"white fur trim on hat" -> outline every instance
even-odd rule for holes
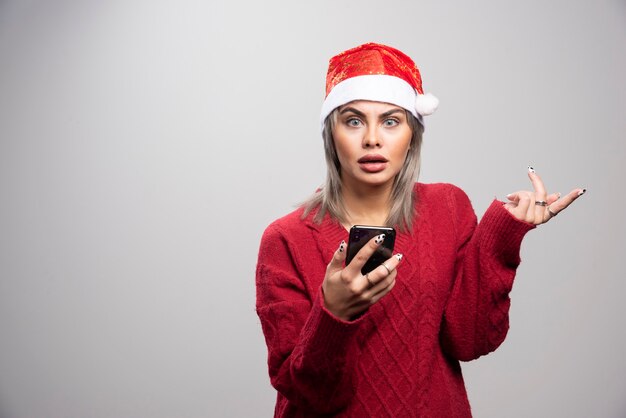
[[[359,100],[366,100],[383,102],[393,104],[401,107],[407,110],[419,119],[421,119],[415,108],[416,98],[416,92],[412,86],[402,79],[394,76],[384,75],[364,75],[346,79],[335,86],[328,95],[323,104],[320,117],[322,127],[327,116],[336,108],[352,101]]]
[[[401,78],[387,75],[364,75],[349,78],[339,83],[333,88],[324,101],[321,112],[320,119],[322,130],[326,118],[335,108],[356,100],[366,100],[390,103],[401,107],[407,110],[417,118],[422,125],[424,124],[422,116],[432,114],[436,109],[439,103],[438,99],[430,93],[422,95],[417,93],[411,85]]]

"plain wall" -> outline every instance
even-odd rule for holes
[[[413,57],[422,71],[425,88],[441,99],[439,111],[427,119],[421,182],[454,182],[469,194],[479,217],[494,197],[530,187],[525,168],[532,163],[551,192],[587,186],[589,192],[562,215],[527,235],[512,297],[511,330],[503,346],[493,354],[462,366],[475,417],[626,417],[625,248],[624,205],[626,105],[626,4],[618,0],[497,2],[319,1],[314,2],[120,1],[30,1],[0,0],[0,417],[271,417],[275,394],[267,377],[265,345],[255,310],[254,273],[259,240],[265,227],[315,190],[323,181],[324,167],[318,117],[323,97],[327,59],[340,51],[367,41],[389,43]]]

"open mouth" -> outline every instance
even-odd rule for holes
[[[382,156],[378,155],[366,155],[358,160],[358,162],[362,164],[365,163],[386,163],[388,160]]]
[[[385,169],[387,165],[388,160],[382,156],[378,155],[368,155],[363,157],[358,160],[359,165],[363,171],[370,173],[374,173],[379,172]]]

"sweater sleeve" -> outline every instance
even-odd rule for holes
[[[311,294],[306,290],[298,260],[284,234],[278,226],[271,225],[265,232],[261,242],[256,275],[257,299],[257,310],[262,326],[268,349],[268,363],[271,382],[278,392],[297,406],[320,413],[334,412],[345,406],[354,395],[354,386],[352,382],[356,356],[349,353],[347,348],[354,337],[360,321],[346,322],[335,317],[324,307],[321,287]]]
[[[452,210],[453,224],[457,241],[457,255],[455,265],[455,277],[451,292],[445,308],[441,334],[441,341],[443,349],[454,358],[465,361],[472,360],[495,350],[505,339],[509,326],[509,311],[510,303],[509,294],[512,288],[516,270],[521,260],[519,254],[521,243],[525,234],[536,226],[516,219],[501,203],[495,199],[485,213],[480,223],[476,227],[476,218],[468,198],[460,189],[454,188],[448,201]]]

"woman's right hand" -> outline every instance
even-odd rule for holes
[[[361,314],[391,291],[394,286],[397,273],[396,269],[402,258],[402,254],[396,254],[366,275],[361,275],[361,269],[368,259],[383,242],[384,235],[380,235],[373,238],[361,249],[347,266],[343,267],[346,256],[346,245],[343,240],[327,267],[326,274],[322,286],[325,306],[332,314],[341,319],[348,321]]]

